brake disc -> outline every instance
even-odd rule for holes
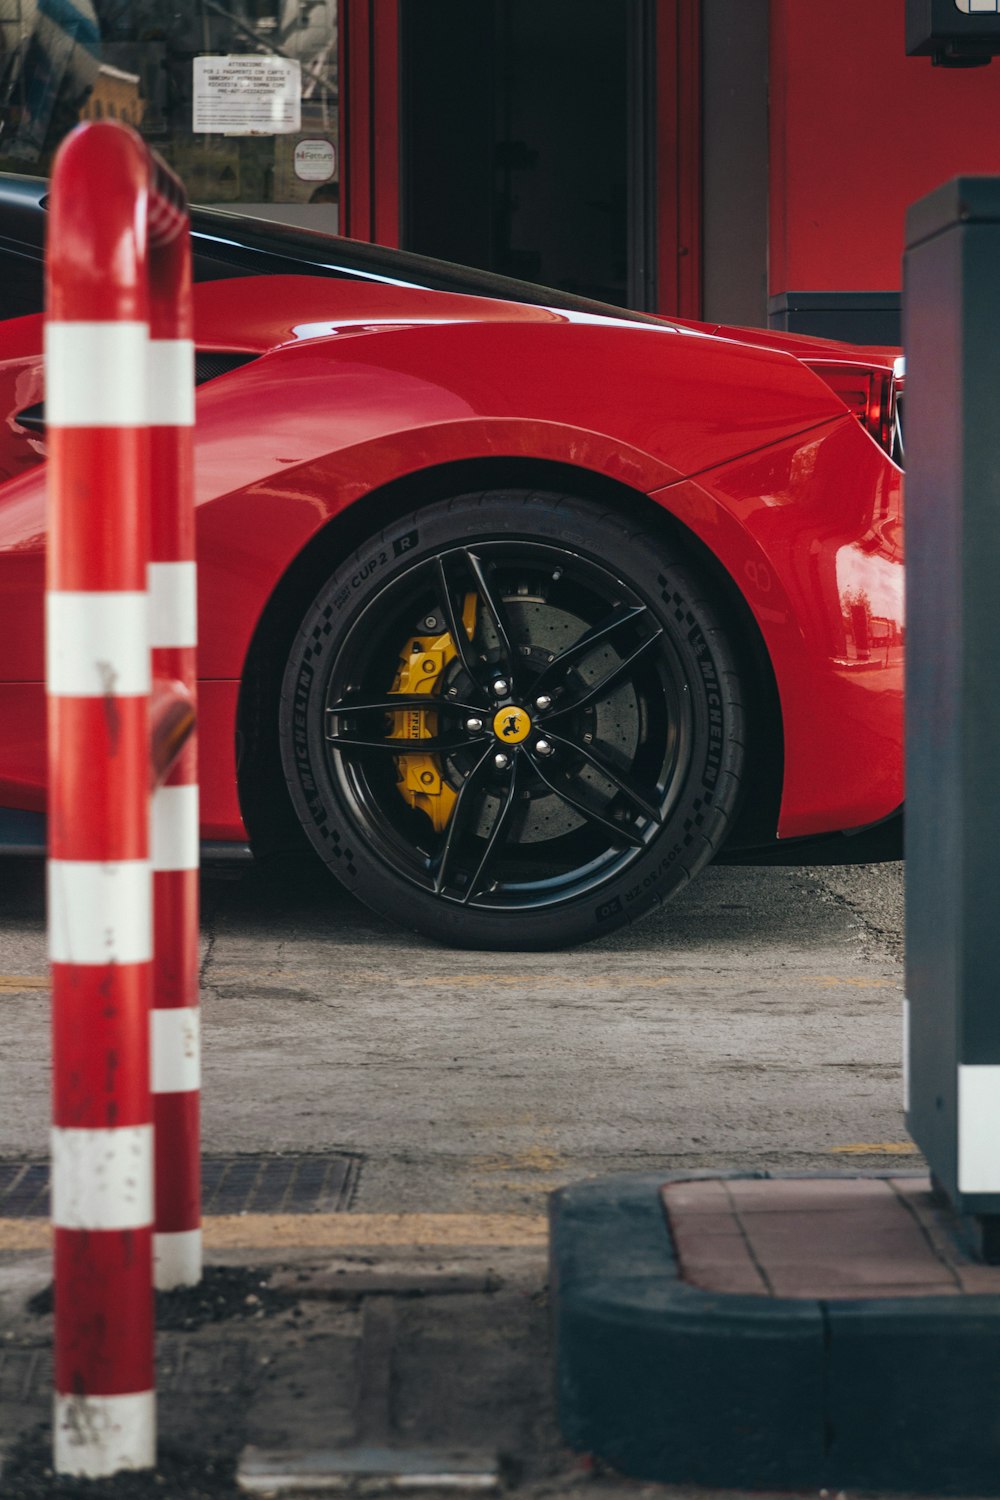
[[[540,675],[551,659],[572,644],[586,627],[586,621],[538,596],[513,595],[503,599],[524,665]],[[412,752],[395,758],[398,794],[411,806],[425,813],[437,833],[447,828],[462,780],[462,773],[437,755]],[[437,631],[435,619],[433,632],[407,637],[390,693],[436,696],[441,692],[446,671],[459,654],[449,633]],[[618,752],[624,766],[630,763],[640,736],[639,714],[633,693],[625,686],[585,713],[584,739],[597,739],[607,751]],[[555,840],[583,825],[586,820],[565,801],[540,784],[526,792],[517,823],[516,842],[525,845]],[[412,741],[436,736],[439,716],[430,708],[393,712],[390,738]],[[620,659],[613,646],[598,647],[577,669],[581,690],[607,673]],[[488,793],[483,800],[477,832],[487,837],[502,803]],[[578,780],[609,796],[615,788],[586,763],[575,772]],[[476,631],[478,595],[469,592],[463,602],[462,623],[471,641]],[[488,649],[495,638],[489,620],[483,619],[484,646]]]

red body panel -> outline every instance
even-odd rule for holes
[[[900,527],[901,476],[855,422],[845,421],[831,429],[797,438],[655,495],[705,542],[740,585],[759,625],[776,672],[785,736],[785,774],[779,830],[784,838],[862,826],[880,819],[901,804],[903,781],[903,640]],[[854,491],[845,490],[845,476],[851,476]]]
[[[209,837],[241,839],[234,748],[239,682],[250,641],[275,585],[305,545],[336,515],[387,483],[462,459],[534,458],[597,473],[663,505],[710,548],[753,610],[770,655],[783,712],[786,768],[779,833],[785,837],[862,825],[891,813],[902,801],[900,473],[823,382],[791,354],[704,334],[390,286],[290,277],[205,284],[195,290],[198,347],[259,351],[263,357],[199,390],[196,440],[203,832]],[[16,472],[30,440],[6,416],[0,438],[0,526],[0,807],[43,807],[42,600],[45,467]],[[37,382],[39,319],[23,319],[0,328],[0,395],[5,416]]]

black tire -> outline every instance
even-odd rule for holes
[[[556,948],[610,932],[676,891],[712,858],[727,833],[738,797],[743,756],[743,711],[735,661],[706,592],[669,547],[592,502],[551,494],[504,491],[454,497],[389,527],[335,572],[310,608],[292,648],[283,683],[280,716],[282,760],[292,801],[312,844],[341,882],[375,910],[452,946],[501,950]],[[416,690],[426,671],[431,692]]]

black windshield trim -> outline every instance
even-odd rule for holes
[[[334,279],[363,280],[527,304],[619,320],[663,326],[668,320],[540,285],[390,247],[354,240],[221,209],[193,205],[191,211],[195,278],[199,282],[237,273],[315,275]],[[0,172],[0,215],[3,225],[0,241],[13,252],[41,259],[43,253],[47,180]]]

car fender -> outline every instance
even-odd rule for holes
[[[902,475],[856,422],[849,417],[834,426],[803,435],[658,491],[652,496],[706,546],[736,586],[753,615],[771,662],[779,695],[785,755],[778,833],[783,839],[860,827],[890,816],[903,802],[903,652],[905,633],[902,533]],[[808,525],[811,546],[802,546],[802,530]]]

